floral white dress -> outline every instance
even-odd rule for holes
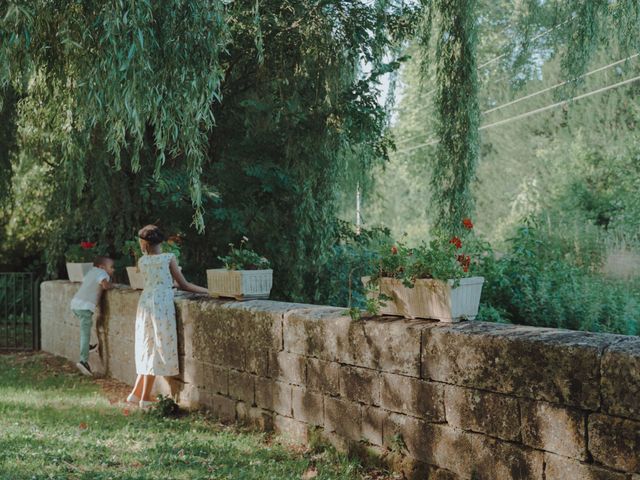
[[[176,320],[174,303],[173,282],[169,267],[170,262],[174,255],[168,254],[144,255],[138,262],[139,268],[143,275],[144,281],[144,288],[139,300],[136,317],[135,334],[135,360],[137,373],[142,375],[173,376],[179,374]]]

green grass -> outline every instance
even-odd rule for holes
[[[108,398],[108,391],[92,380],[76,374],[67,362],[44,354],[30,355],[0,355],[0,479],[190,479],[344,479],[381,478],[376,474],[366,473],[355,462],[329,449],[318,451],[304,451],[288,447],[265,435],[219,424],[204,414],[194,413],[175,419],[159,419],[118,403]]]

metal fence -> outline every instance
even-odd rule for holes
[[[39,313],[38,282],[33,273],[0,273],[0,350],[35,350],[39,349],[40,334],[39,329]]]

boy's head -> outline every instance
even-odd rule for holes
[[[108,257],[104,256],[97,256],[93,263],[94,267],[100,268],[106,271],[110,275],[108,276],[113,276],[114,270],[114,260]]]

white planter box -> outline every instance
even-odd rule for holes
[[[207,269],[207,275],[208,289],[211,296],[216,297],[231,297],[236,299],[259,298],[268,298],[272,287],[273,279],[273,269],[259,270],[240,270],[214,269]]]
[[[66,266],[69,279],[72,282],[82,282],[85,274],[89,272],[93,267],[93,263],[83,263],[67,262]]]
[[[144,279],[142,274],[138,268],[134,266],[128,266],[126,268],[129,280],[129,283],[132,289],[140,290],[144,289]]]
[[[380,292],[391,298],[391,300],[385,300],[386,305],[382,305],[380,309],[382,315],[396,315],[411,318],[435,319],[445,322],[458,322],[463,319],[472,320],[477,316],[484,277],[471,277],[460,279],[459,286],[453,288],[454,280],[445,281],[429,279],[417,279],[413,288],[409,288],[403,285],[401,280],[390,278],[381,278],[379,289],[375,292],[368,294],[370,298],[376,298]],[[363,277],[362,280],[365,285],[369,282],[369,277]]]

